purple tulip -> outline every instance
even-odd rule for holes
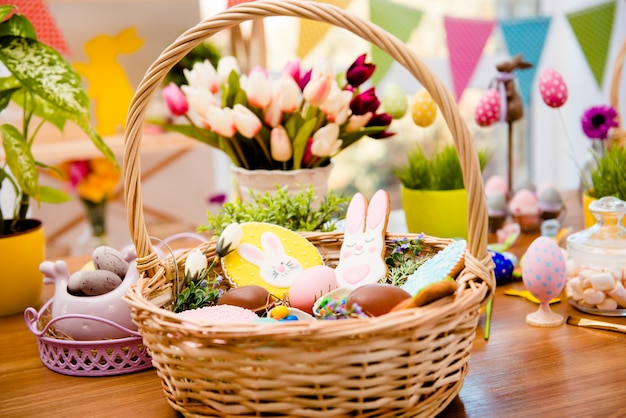
[[[374,86],[355,96],[352,100],[350,104],[350,108],[353,114],[358,115],[362,115],[368,112],[374,113],[378,108],[380,106],[380,102],[376,95]]]
[[[370,78],[375,70],[376,65],[372,63],[365,63],[366,54],[362,54],[364,55],[359,56],[348,69],[346,75],[347,82],[354,87],[358,87]]]

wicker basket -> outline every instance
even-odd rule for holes
[[[147,369],[152,367],[151,361],[141,337],[138,333],[106,319],[87,315],[61,315],[51,320],[51,310],[53,299],[49,299],[38,311],[31,307],[27,308],[24,313],[26,324],[30,331],[36,336],[40,358],[43,364],[49,369],[58,373],[73,376],[111,376],[131,373]],[[53,332],[54,324],[59,321],[76,318],[85,319],[105,324],[128,333],[127,337],[89,341],[79,341],[60,337]]]
[[[137,267],[141,274],[138,283],[129,290],[126,297],[162,382],[164,392],[173,408],[187,416],[280,416],[327,417],[348,416],[377,417],[432,416],[443,410],[461,390],[479,320],[481,304],[489,297],[494,286],[493,265],[487,250],[487,214],[482,179],[477,156],[468,130],[450,93],[432,72],[400,41],[380,28],[341,9],[324,3],[308,1],[259,0],[230,8],[187,30],[162,53],[147,71],[132,101],[127,122],[124,167],[125,195],[130,232],[138,253]],[[159,259],[151,247],[143,215],[139,156],[142,131],[147,106],[171,67],[204,39],[242,22],[272,16],[284,16],[322,21],[350,31],[385,51],[408,70],[430,93],[439,106],[453,136],[459,156],[470,201],[468,207],[468,248],[463,269],[458,277],[459,291],[454,295],[421,308],[399,311],[374,318],[336,321],[294,322],[276,325],[262,323],[202,326],[185,323],[164,306],[171,306],[173,282],[187,254],[177,255],[177,263]],[[319,250],[327,264],[334,265],[344,236],[340,233],[305,233]],[[426,248],[436,252],[449,244],[449,240],[426,237]],[[200,244],[210,260],[215,256],[213,243]]]
[[[620,83],[626,59],[626,40],[624,40],[619,51],[614,64],[610,90],[610,103],[618,112],[618,121],[619,125],[611,130],[611,140],[623,147],[626,146],[626,130],[623,126],[623,118],[619,116],[619,108]]]

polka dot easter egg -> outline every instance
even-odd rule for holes
[[[499,120],[501,115],[501,105],[499,91],[493,88],[487,90],[480,98],[475,111],[475,119],[478,125],[484,127],[490,126]]]
[[[522,267],[522,276],[524,284],[529,291],[542,303],[547,303],[551,299],[557,297],[563,289],[566,281],[566,267],[565,258],[561,249],[554,240],[547,237],[539,237],[532,242],[524,256],[524,261]]]
[[[511,280],[514,268],[514,264],[512,260],[505,255],[501,253],[493,251],[490,251],[490,254],[495,265],[494,272],[496,280],[496,284],[503,284]]]
[[[301,276],[302,272],[311,267],[323,264],[321,256],[315,246],[300,234],[279,226],[267,223],[255,222],[241,223],[243,234],[241,241],[236,250],[223,257],[221,261],[226,277],[237,286],[254,285],[261,286],[269,292],[279,298],[285,297],[294,280]]]
[[[426,89],[421,89],[416,94],[412,103],[411,112],[412,119],[416,125],[423,127],[430,126],[435,121],[437,113],[437,108],[436,104]]]
[[[398,84],[394,83],[390,83],[385,88],[383,92],[382,100],[385,111],[395,119],[400,119],[405,115],[408,109],[408,100],[406,94]]]
[[[541,73],[539,79],[539,89],[544,102],[549,106],[555,108],[561,107],[566,101],[568,97],[568,89],[561,75],[555,70],[551,68],[547,68]]]

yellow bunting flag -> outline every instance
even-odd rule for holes
[[[297,56],[301,58],[305,57],[314,49],[331,27],[331,25],[325,23],[304,19],[300,19],[300,25],[299,38],[297,52]],[[339,7],[345,9],[351,0],[317,0],[318,2],[323,3],[331,4]]]

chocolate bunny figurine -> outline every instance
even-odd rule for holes
[[[515,84],[514,70],[521,70],[531,68],[533,64],[523,61],[523,54],[518,54],[509,60],[496,65],[496,69],[499,71],[495,81],[497,82],[501,100],[501,116],[500,120],[508,122],[508,186],[509,194],[512,194],[513,186],[512,176],[513,157],[512,159],[513,126],[513,122],[522,118],[524,114],[524,107],[522,99],[516,89]]]

